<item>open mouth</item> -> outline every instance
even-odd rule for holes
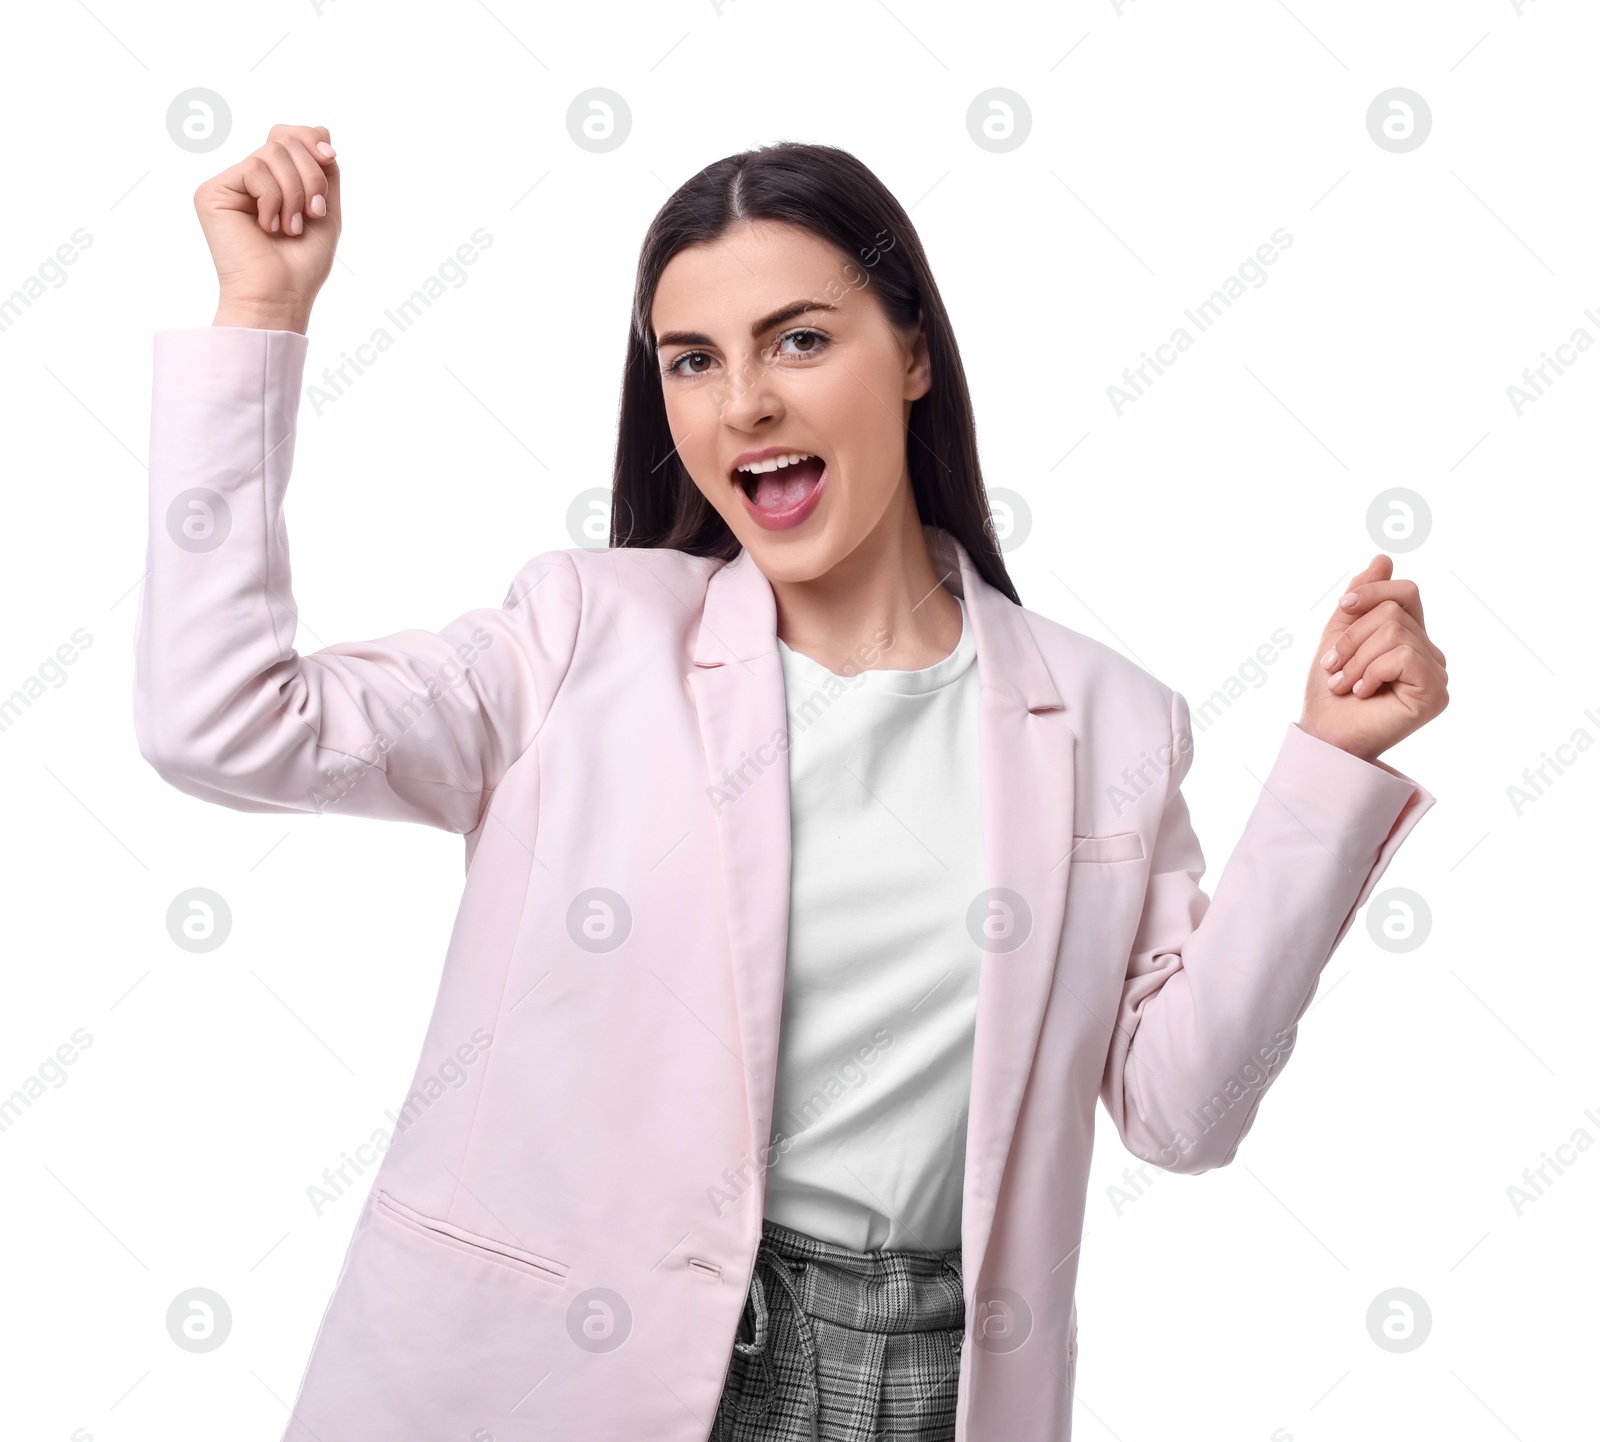
[[[760,512],[776,517],[793,511],[807,500],[820,482],[826,468],[821,456],[805,455],[784,464],[785,457],[759,463],[759,469],[734,471],[734,479],[740,485],[753,508]]]
[[[731,471],[731,479],[742,491],[746,512],[757,525],[768,530],[786,530],[799,525],[815,510],[827,485],[828,467],[822,456],[796,450]]]

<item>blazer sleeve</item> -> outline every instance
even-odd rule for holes
[[[1199,886],[1206,865],[1180,787],[1194,755],[1187,702],[1174,691],[1170,707],[1174,753],[1142,911],[1124,980],[1100,1095],[1127,1148],[1142,1159],[1176,1172],[1197,1173],[1231,1162],[1263,1096],[1293,1048],[1298,1020],[1310,1005],[1321,972],[1401,843],[1435,799],[1425,788],[1381,761],[1370,763],[1291,725],[1244,830],[1210,898]]]
[[[418,822],[464,834],[476,830],[492,790],[537,733],[566,674],[575,647],[581,603],[575,563],[561,550],[535,557],[517,574],[501,606],[470,610],[438,631],[405,630],[376,640],[338,643],[304,655],[295,650],[296,623],[284,513],[307,338],[297,332],[216,326],[157,331],[154,343],[147,566],[135,635],[133,710],[139,750],[164,779],[188,794],[246,812],[330,812]]]

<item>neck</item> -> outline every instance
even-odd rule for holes
[[[895,500],[858,547],[822,575],[807,581],[773,581],[779,639],[792,648],[841,675],[869,669],[917,670],[934,664],[955,650],[961,631],[960,609],[931,558],[908,482],[897,490]]]

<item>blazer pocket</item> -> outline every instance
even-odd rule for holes
[[[485,1259],[549,1282],[562,1284],[569,1269],[567,1264],[502,1241],[479,1234],[421,1213],[402,1203],[385,1191],[373,1193],[374,1208],[382,1214],[449,1247],[462,1248]]]
[[[1074,836],[1070,861],[1075,862],[1116,862],[1141,859],[1145,855],[1140,834],[1135,831],[1104,835]]]

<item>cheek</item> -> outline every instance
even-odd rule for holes
[[[712,485],[722,478],[715,473],[718,465],[717,448],[719,413],[717,405],[706,390],[691,394],[665,397],[665,407],[669,431],[679,457],[697,486],[715,503],[718,497]]]
[[[818,408],[813,418],[813,430],[844,460],[851,491],[862,499],[896,487],[907,439],[900,421],[899,401],[885,401],[879,388],[866,383],[864,378],[841,372],[839,380],[815,398]]]
[[[696,429],[695,396],[667,391],[664,395],[664,405],[670,434],[683,454],[685,439],[691,447],[696,443]]]

